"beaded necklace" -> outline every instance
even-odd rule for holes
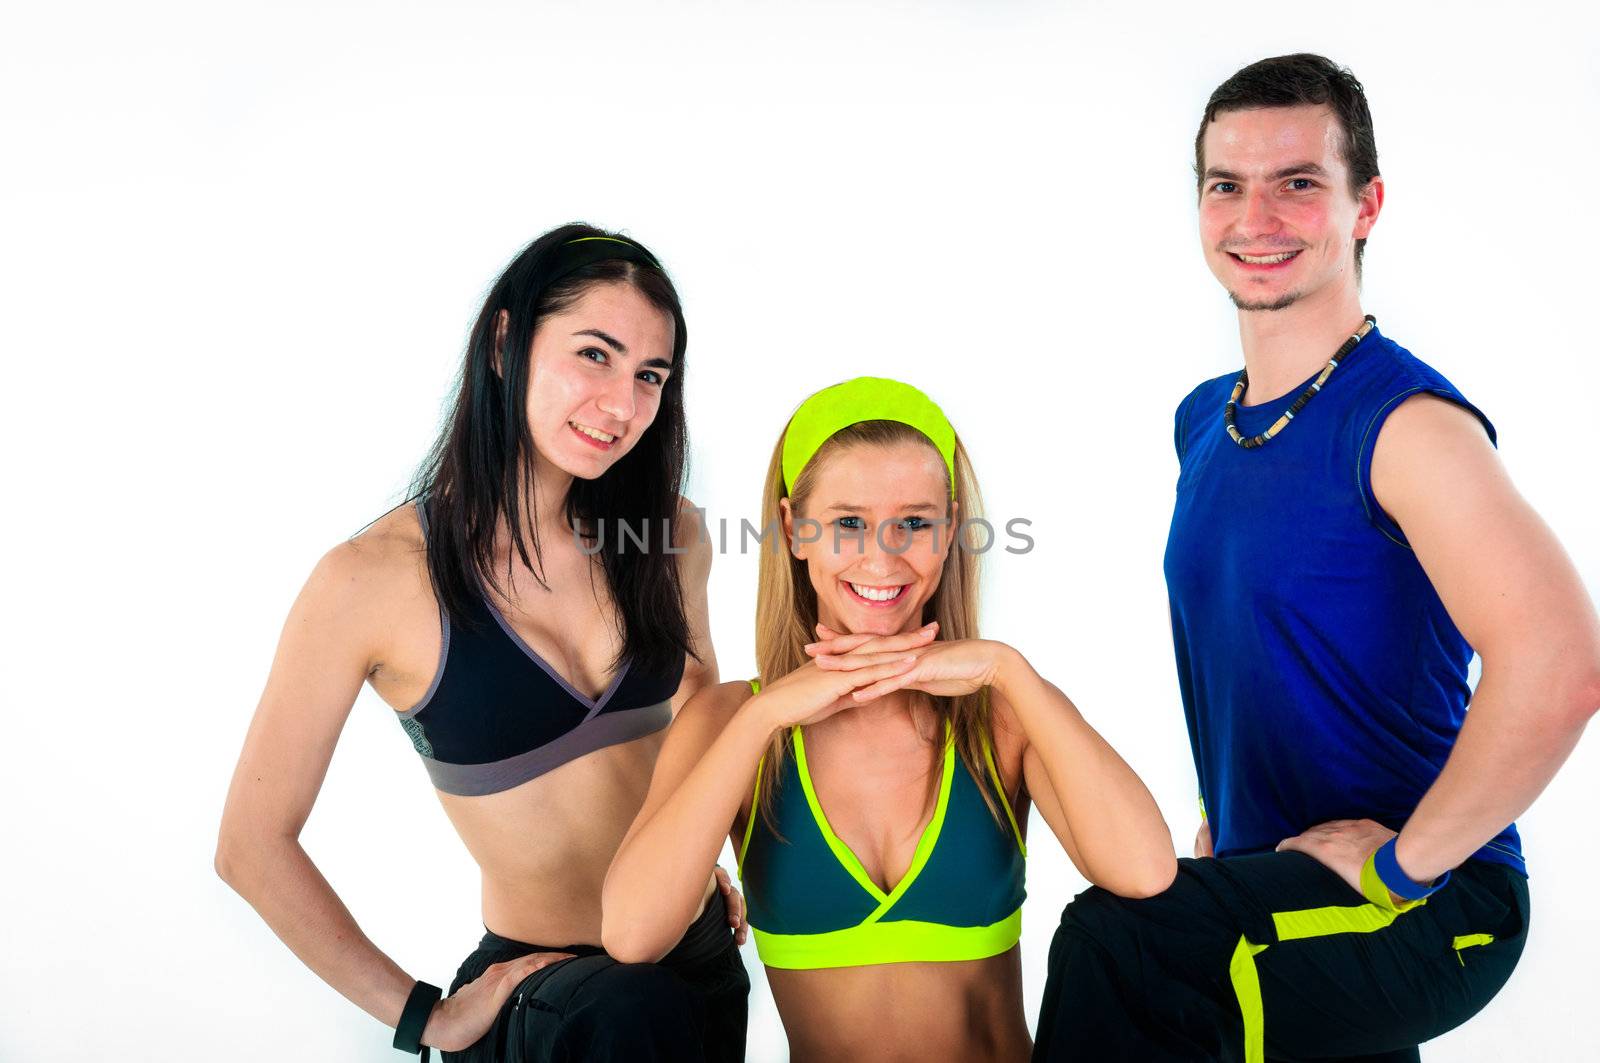
[[[1289,424],[1326,382],[1344,357],[1365,337],[1376,324],[1375,316],[1366,315],[1362,326],[1344,341],[1315,380],[1298,396],[1281,417],[1262,433],[1248,438],[1242,435],[1235,426],[1235,416],[1237,405],[1248,384],[1247,370],[1242,370],[1224,408],[1223,418],[1226,429],[1233,441],[1246,450],[1262,446]]]

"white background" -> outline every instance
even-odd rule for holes
[[[1070,693],[1148,782],[1187,853],[1195,790],[1176,686],[1160,563],[1174,486],[1171,411],[1194,382],[1240,365],[1232,311],[1199,256],[1190,170],[1192,137],[1208,91],[1244,62],[1293,50],[1320,50],[1351,66],[1369,89],[1389,199],[1369,248],[1365,300],[1386,332],[1436,365],[1495,419],[1512,475],[1570,549],[1591,591],[1600,587],[1593,316],[1600,91],[1593,10],[1580,5],[846,3],[634,4],[38,4],[7,11],[0,52],[6,574],[0,1060],[396,1060],[386,1030],[311,976],[210,869],[223,792],[289,603],[319,555],[395,502],[435,430],[469,323],[491,278],[528,238],[571,218],[626,230],[658,251],[681,287],[690,326],[691,496],[715,517],[753,512],[771,445],[791,408],[812,389],[864,371],[910,378],[942,403],[972,450],[991,514],[1032,517],[1037,551],[989,557],[985,632],[1015,644]],[[479,935],[475,873],[390,710],[363,693],[303,840],[368,933],[414,975],[444,984]],[[1594,804],[1600,740],[1590,738],[1522,824],[1533,873],[1534,930],[1520,970],[1484,1015],[1425,1050],[1429,1061],[1597,1058]],[[1048,835],[1035,832],[1023,948],[1031,1023],[1057,912],[1082,885]],[[755,558],[720,558],[710,594],[717,651],[727,678],[750,673]],[[782,1058],[782,1036],[762,982],[751,995],[751,1059]]]

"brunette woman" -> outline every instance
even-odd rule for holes
[[[710,552],[681,490],[687,446],[683,399],[686,335],[677,293],[653,255],[634,240],[583,225],[567,225],[535,239],[496,280],[471,332],[453,412],[415,484],[414,497],[323,557],[293,607],[228,795],[216,868],[316,975],[396,1032],[395,1046],[466,1059],[742,1059],[747,982],[735,941],[742,901],[706,867],[692,913],[657,964],[620,965],[601,950],[600,887],[615,848],[638,810],[671,715],[696,691],[717,680],[704,603]],[[461,839],[482,870],[484,939],[458,971],[448,996],[403,970],[366,936],[298,842],[343,725],[364,681],[394,709]]]

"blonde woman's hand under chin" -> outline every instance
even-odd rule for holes
[[[830,658],[830,667],[847,668],[851,666],[831,659],[883,652],[897,652],[916,651],[930,644],[938,636],[938,621],[932,621],[922,627],[909,632],[892,635],[876,635],[868,633],[846,634],[838,632],[819,622],[815,626],[819,640],[804,647],[806,653],[814,659]]]
[[[1004,643],[978,639],[967,639],[945,642],[930,641],[937,625],[931,624],[913,633],[890,636],[842,635],[820,624],[817,629],[823,640],[806,648],[821,669],[848,668],[853,657],[878,652],[911,652],[916,658],[915,666],[856,690],[851,696],[859,702],[869,701],[899,689],[913,689],[935,696],[959,696],[995,684],[1008,660],[1016,652]]]
[[[846,665],[825,668],[814,660],[766,686],[746,703],[748,711],[761,713],[765,723],[773,729],[814,724],[844,710],[872,699],[855,696],[861,689],[893,678],[912,668],[918,662],[915,654],[905,649],[862,652],[850,656]]]

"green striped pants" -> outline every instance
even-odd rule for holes
[[[1175,884],[1157,897],[1130,901],[1094,887],[1078,896],[1066,909],[1051,947],[1034,1060],[1165,1063],[1338,1060],[1395,1063],[1420,1059],[1417,1045],[1463,1023],[1484,1007],[1509,977],[1523,950],[1529,907],[1526,878],[1506,865],[1469,860],[1426,903],[1401,914],[1372,905],[1321,864],[1302,853],[1284,852],[1223,859],[1181,859]]]

